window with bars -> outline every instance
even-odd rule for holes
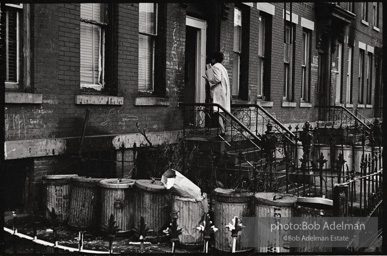
[[[348,46],[348,54],[347,65],[346,84],[346,103],[352,104],[353,102],[352,96],[353,92],[352,74],[353,58],[353,48],[352,46]]]
[[[373,2],[373,26],[377,28],[379,28],[379,2]]]
[[[107,25],[107,4],[95,3],[86,3],[80,5],[81,14],[80,15],[80,76],[81,88],[91,88],[99,91],[103,89],[105,84],[105,36]]]
[[[365,51],[362,49],[360,49],[359,52],[359,76],[358,78],[359,88],[358,103],[363,104],[364,104],[364,74],[365,70],[364,69]]]
[[[367,23],[368,21],[368,2],[362,2],[361,5],[361,16],[362,20],[366,21]]]
[[[21,76],[23,68],[23,57],[22,53],[23,39],[23,4],[6,4],[5,7],[5,73],[5,83],[7,89],[19,89],[21,86]]]
[[[366,79],[366,98],[365,103],[370,105],[371,104],[372,86],[373,65],[373,54],[369,52],[368,51],[367,60]]]
[[[291,72],[293,67],[292,66],[293,45],[292,43],[294,34],[293,33],[293,27],[290,23],[286,23],[285,29],[284,44],[284,80],[283,95],[283,99],[289,101],[293,101],[293,91],[292,76]]]
[[[307,29],[303,30],[302,40],[303,48],[301,70],[302,68],[301,89],[301,97],[302,101],[306,102],[310,102],[310,80],[311,58],[311,53],[310,55],[311,47],[311,31]]]
[[[139,91],[148,92],[154,92],[155,78],[155,55],[156,41],[158,33],[157,28],[157,4],[153,3],[140,3],[139,6],[139,64],[138,87]]]

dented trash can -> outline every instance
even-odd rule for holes
[[[101,228],[108,225],[110,217],[113,213],[114,219],[119,229],[119,233],[129,232],[134,222],[133,223],[134,206],[134,202],[133,187],[136,180],[130,179],[115,179],[105,179],[100,181],[99,185],[101,189],[101,198],[102,202],[101,215]]]
[[[99,183],[103,178],[93,178],[79,177],[71,178],[70,200],[68,225],[80,229],[90,229],[96,227],[98,223],[98,217],[101,215],[97,213],[100,206],[100,190]]]
[[[138,179],[135,183],[135,187],[134,200],[135,204],[134,221],[134,226],[138,227],[142,216],[145,222],[148,227],[153,232],[149,232],[148,237],[155,237],[160,235],[159,232],[162,227],[168,222],[170,221],[171,207],[171,195],[168,190],[164,187],[162,183],[158,180]]]
[[[56,214],[59,221],[62,222],[66,221],[68,218],[69,205],[70,185],[70,179],[79,176],[76,174],[64,174],[60,175],[46,175],[42,178],[45,189],[45,196],[44,194],[46,210],[45,213],[46,218],[49,218],[49,211],[52,212],[53,208]]]

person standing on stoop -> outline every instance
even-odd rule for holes
[[[222,64],[225,55],[221,52],[215,52],[211,58],[211,62],[212,66],[207,69],[205,77],[203,76],[210,85],[211,94],[213,97],[213,102],[222,106],[226,111],[231,112],[231,96],[229,78],[227,70]],[[225,134],[225,126],[222,115],[223,109],[219,109],[219,111],[217,112],[220,131],[220,136],[224,138]],[[217,111],[218,107],[214,107],[214,111]]]

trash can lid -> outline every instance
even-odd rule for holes
[[[66,179],[67,180],[74,177],[78,177],[78,175],[76,174],[61,174],[59,175],[47,175],[43,176],[43,178],[41,179],[48,180],[62,180]]]
[[[298,197],[297,200],[297,205],[320,209],[326,209],[333,208],[333,200],[327,198],[317,197]]]
[[[46,175],[42,177],[43,184],[50,185],[58,186],[61,185],[68,185],[70,181],[71,178],[79,176],[76,174],[62,174],[60,175]]]
[[[135,180],[131,179],[121,179],[113,178],[111,179],[104,179],[99,182],[100,187],[107,188],[111,188],[124,189],[133,187]]]
[[[146,179],[138,179],[140,180],[136,180],[135,185],[137,188],[145,190],[154,192],[158,192],[165,191],[166,189],[160,180]]]
[[[270,192],[259,192],[255,194],[256,201],[262,203],[266,205],[272,206],[287,207],[292,206],[297,202],[297,198],[293,195],[289,194],[285,194]]]
[[[71,180],[72,183],[75,184],[83,185],[88,186],[97,186],[103,178],[98,178],[86,177],[80,176],[78,177],[72,177]]]
[[[174,199],[179,201],[188,202],[200,202],[206,199],[207,197],[207,195],[204,191],[200,199],[196,200],[198,199],[184,197],[176,195],[174,195]]]
[[[236,203],[241,202],[239,203],[244,203],[249,202],[254,194],[253,192],[247,191],[237,191],[233,189],[232,189],[215,188],[213,192],[214,197],[217,201],[221,202]]]

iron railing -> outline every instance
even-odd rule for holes
[[[232,110],[232,114],[248,127],[253,130],[257,135],[264,134],[266,129],[266,125],[270,122],[274,128],[275,132],[280,134],[286,138],[292,143],[295,144],[295,139],[296,135],[289,129],[285,127],[285,126],[266,110],[262,106],[255,104],[232,104],[231,108]]]
[[[316,106],[319,110],[319,119],[325,123],[325,126],[340,127],[355,127],[359,126],[363,127],[363,129],[369,132],[371,132],[371,128],[363,121],[358,117],[346,108],[342,106]]]
[[[219,140],[225,143],[226,147],[223,152],[219,152],[221,156],[215,165],[217,169],[222,169],[221,175],[230,177],[222,179],[223,183],[233,184],[237,186],[241,185],[243,177],[242,173],[251,171],[254,172],[263,165],[263,160],[261,143],[262,137],[257,135],[247,127],[237,118],[218,104],[202,103],[180,103],[179,106],[183,107],[184,119],[184,124],[183,133],[185,138],[200,136],[205,137],[212,142],[220,134],[218,123],[218,115],[222,116],[226,131],[225,137],[218,137]]]

